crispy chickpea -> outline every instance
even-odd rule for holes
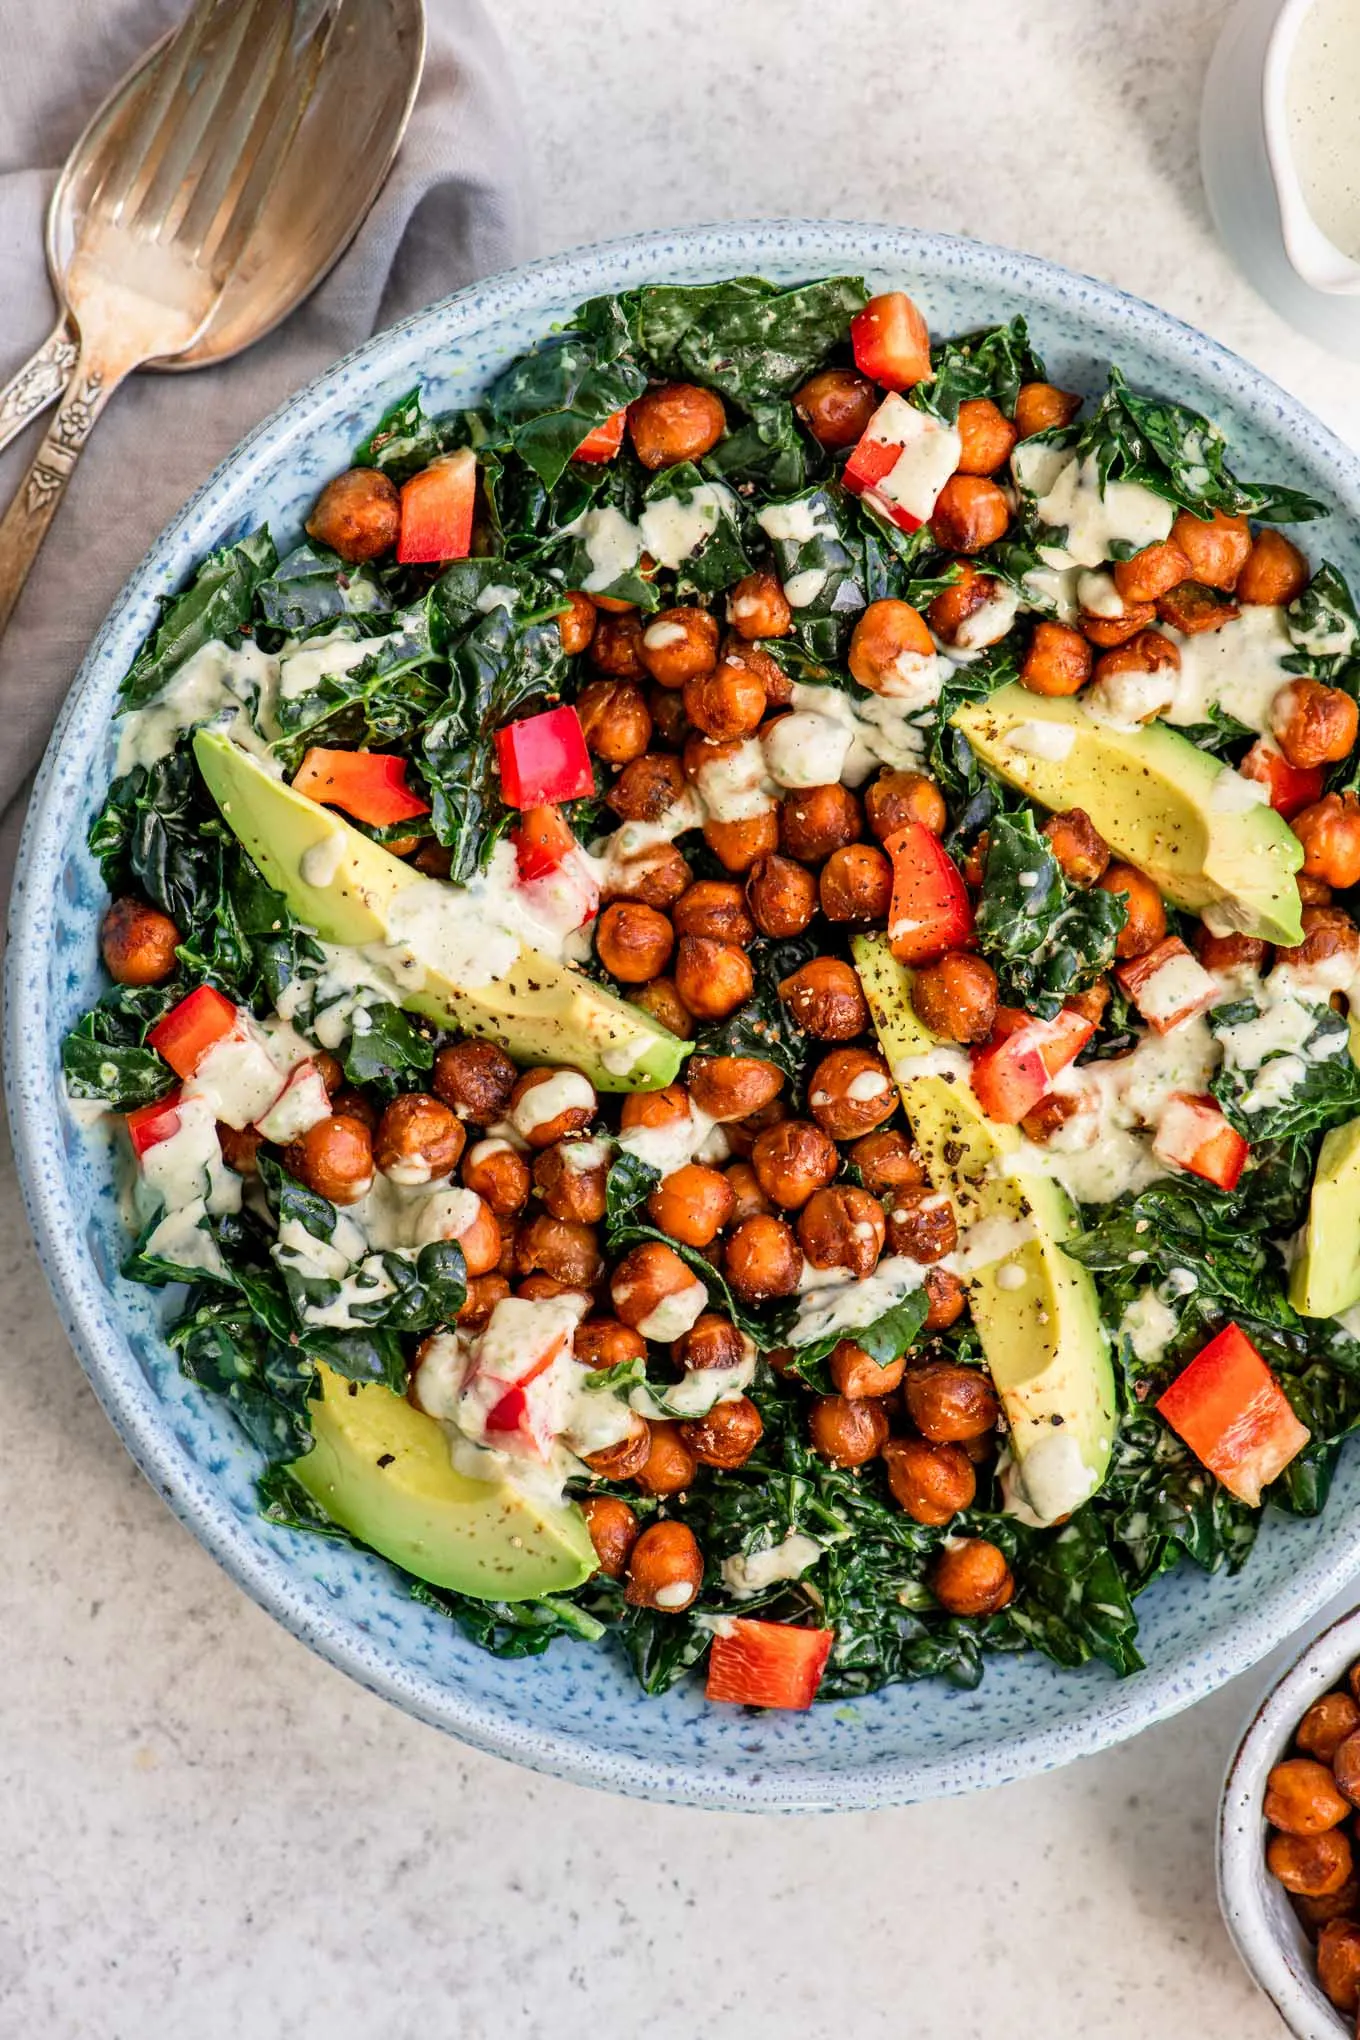
[[[685,1005],[697,1019],[723,1020],[750,999],[754,985],[754,972],[748,956],[734,943],[686,935],[677,944],[674,974],[677,990]]]
[[[679,760],[668,754],[647,753],[625,766],[607,797],[607,804],[622,820],[649,823],[658,822],[685,792],[685,781]]]
[[[683,1085],[674,1083],[656,1091],[628,1093],[624,1096],[620,1111],[620,1130],[657,1129],[684,1124],[691,1119],[690,1100]]]
[[[1360,722],[1360,711],[1354,698],[1340,688],[1330,687],[1312,678],[1300,677],[1281,687],[1272,700],[1269,717],[1271,730],[1290,764],[1304,770],[1344,759],[1353,747]]]
[[[720,1170],[692,1161],[666,1175],[648,1196],[647,1211],[654,1225],[681,1243],[700,1248],[709,1246],[731,1217],[733,1198],[731,1189]]]
[[[339,1058],[325,1049],[315,1049],[311,1058],[329,1096],[333,1099],[335,1095],[344,1085],[344,1070]]]
[[[220,1121],[216,1125],[217,1138],[223,1161],[233,1172],[243,1177],[258,1175],[258,1154],[265,1138],[253,1127],[237,1130]]]
[[[681,1613],[697,1598],[703,1579],[703,1556],[693,1532],[684,1523],[663,1519],[644,1528],[633,1547],[626,1569],[625,1600],[632,1605],[653,1608],[670,1613]]]
[[[888,1438],[888,1417],[878,1402],[870,1398],[850,1399],[840,1395],[823,1395],[813,1403],[808,1420],[810,1442],[819,1455],[835,1467],[848,1468],[866,1464],[882,1452]]]
[[[1340,1829],[1332,1829],[1312,1836],[1272,1835],[1266,1847],[1266,1862],[1271,1874],[1292,1893],[1309,1898],[1321,1898],[1339,1890],[1351,1876],[1353,1863],[1350,1841]]]
[[[1109,981],[1103,978],[1083,991],[1069,994],[1064,1002],[1065,1008],[1077,1013],[1097,1026],[1101,1023],[1112,996]]]
[[[676,1365],[687,1372],[734,1368],[751,1359],[754,1350],[751,1342],[728,1317],[720,1313],[705,1311],[691,1328],[671,1345],[671,1357]]]
[[[590,1225],[543,1215],[531,1219],[519,1225],[515,1237],[515,1268],[520,1277],[541,1273],[566,1286],[590,1289],[602,1277],[603,1265],[596,1233]]]
[[[775,1065],[757,1057],[733,1056],[696,1056],[691,1059],[686,1069],[686,1085],[695,1106],[720,1123],[743,1119],[771,1104],[783,1087],[784,1075]]]
[[[1314,1835],[1335,1827],[1351,1813],[1350,1803],[1338,1790],[1330,1767],[1307,1756],[1286,1759],[1272,1768],[1267,1778],[1263,1807],[1265,1819],[1276,1828],[1293,1835]]]
[[[1328,795],[1292,818],[1290,826],[1304,847],[1303,873],[1338,890],[1346,890],[1360,882],[1360,798],[1350,793]]]
[[[372,1143],[375,1165],[395,1182],[417,1186],[448,1174],[456,1167],[466,1144],[466,1129],[449,1106],[436,1097],[416,1092],[398,1095],[384,1108]]]
[[[778,578],[770,571],[758,571],[747,575],[731,590],[726,611],[733,628],[745,639],[779,638],[788,634],[792,626],[792,611]]]
[[[1165,906],[1154,883],[1132,865],[1116,862],[1110,864],[1097,882],[1100,889],[1126,898],[1127,919],[1116,940],[1116,955],[1122,959],[1138,957],[1155,947],[1167,934],[1167,920]]]
[[[1090,644],[1081,632],[1066,624],[1041,620],[1036,626],[1019,674],[1020,683],[1031,692],[1050,698],[1066,697],[1078,693],[1089,678],[1092,670],[1092,654]]]
[[[1295,881],[1302,905],[1328,906],[1332,900],[1332,888],[1321,880],[1301,870],[1296,876]]]
[[[544,1149],[587,1127],[596,1114],[597,1102],[593,1088],[585,1078],[575,1071],[541,1067],[526,1071],[518,1077],[511,1094],[509,1117],[517,1131],[532,1149]],[[570,1080],[551,1101],[557,1103],[562,1095],[569,1095],[569,1101],[547,1119],[540,1118],[539,1113],[545,1101],[526,1103],[531,1093],[543,1085],[558,1079]]]
[[[990,845],[990,831],[982,830],[959,864],[966,884],[971,888],[978,889],[984,884],[987,858]]]
[[[796,391],[793,399],[794,407],[820,445],[831,452],[854,445],[863,434],[880,400],[879,393],[871,382],[851,369],[833,368],[815,374]]]
[[[573,1353],[579,1364],[592,1369],[600,1369],[628,1363],[646,1358],[646,1342],[638,1332],[615,1318],[590,1316],[584,1319],[577,1327],[573,1337]]]
[[[788,1119],[762,1131],[752,1145],[750,1160],[761,1190],[771,1202],[786,1210],[798,1210],[813,1194],[833,1182],[840,1163],[834,1142],[817,1126],[805,1120]]]
[[[778,939],[800,934],[809,924],[818,904],[817,881],[811,872],[791,858],[776,854],[760,858],[747,875],[745,897],[755,925],[765,935]]]
[[[1177,545],[1168,540],[1156,542],[1142,549],[1130,558],[1113,563],[1112,574],[1116,589],[1125,602],[1152,602],[1191,575],[1190,563]]]
[[[1326,1995],[1338,2011],[1352,2018],[1360,2007],[1360,1922],[1339,1916],[1324,1924],[1318,1939],[1316,1954],[1319,1980]]]
[[[117,984],[133,987],[148,986],[163,982],[174,970],[181,933],[171,918],[153,907],[128,896],[114,901],[105,913],[100,930],[101,952],[105,966]]]
[[[986,1375],[974,1368],[940,1360],[913,1367],[907,1374],[905,1389],[907,1410],[922,1436],[936,1443],[960,1443],[988,1434],[996,1427],[999,1411],[998,1397]]]
[[[650,389],[628,407],[628,428],[638,459],[645,468],[654,471],[688,461],[698,461],[715,446],[727,427],[722,401],[713,390],[678,382]]]
[[[431,838],[425,838],[412,861],[415,867],[427,876],[443,879],[447,879],[450,875],[452,860],[451,851]]]
[[[1016,427],[999,409],[990,398],[968,399],[961,403],[956,422],[962,445],[957,471],[964,475],[989,476],[1003,466],[1009,458],[1019,435]]]
[[[671,924],[665,915],[654,908],[633,900],[618,900],[608,905],[600,916],[596,927],[596,951],[602,965],[623,984],[642,984],[658,976],[669,962],[675,942]]]
[[[835,1389],[839,1395],[851,1401],[888,1395],[900,1386],[905,1369],[905,1355],[881,1364],[853,1340],[841,1339],[833,1350],[828,1364]]]
[[[621,1498],[604,1495],[586,1496],[580,1503],[601,1572],[613,1579],[622,1578],[639,1533],[638,1520],[634,1512]]]
[[[798,1240],[809,1263],[819,1269],[842,1267],[861,1280],[873,1271],[882,1252],[886,1229],[882,1207],[868,1192],[856,1186],[846,1184],[817,1189],[799,1214],[797,1225]]]
[[[933,1444],[918,1438],[891,1439],[883,1449],[889,1487],[899,1506],[915,1521],[934,1528],[948,1523],[958,1512],[971,1506],[976,1494],[976,1475],[967,1454],[954,1444]]]
[[[1053,854],[1065,876],[1074,883],[1083,886],[1095,885],[1110,863],[1110,849],[1082,808],[1074,808],[1050,816],[1043,825],[1042,833],[1048,841]]]
[[[836,1140],[853,1140],[882,1124],[896,1109],[897,1095],[885,1062],[877,1053],[861,1048],[838,1048],[823,1058],[812,1072],[808,1087],[809,1105],[816,1123]]]
[[[968,1301],[963,1281],[951,1271],[932,1266],[927,1268],[923,1285],[929,1302],[927,1314],[922,1330],[928,1336],[949,1329],[962,1315]]]
[[[748,911],[743,889],[737,883],[728,881],[701,880],[692,884],[677,902],[672,919],[677,935],[702,937],[746,947],[754,937],[755,927]]]
[[[737,821],[723,822],[710,818],[703,825],[704,841],[725,868],[735,873],[743,873],[774,851],[780,839],[779,810],[773,806],[764,813]]]
[[[1332,1768],[1336,1783],[1341,1791],[1353,1805],[1360,1806],[1360,1732],[1352,1732],[1338,1746],[1332,1758]]]
[[[627,994],[628,1002],[641,1008],[670,1032],[685,1040],[690,1039],[693,1033],[693,1019],[684,1005],[671,978],[663,976],[653,979]]]
[[[636,682],[646,671],[643,659],[643,624],[637,613],[631,610],[623,614],[605,613],[599,614],[589,650],[590,663],[601,673],[617,680]]]
[[[485,1329],[497,1305],[511,1295],[509,1280],[497,1272],[490,1272],[482,1275],[469,1277],[465,1301],[457,1314],[457,1323],[464,1331],[475,1332]]]
[[[649,1448],[646,1460],[633,1477],[644,1493],[659,1498],[683,1492],[692,1482],[697,1469],[697,1460],[684,1438],[681,1427],[677,1422],[665,1421],[649,1422]]]
[[[1330,1766],[1341,1743],[1360,1726],[1360,1708],[1350,1694],[1338,1691],[1323,1695],[1308,1708],[1299,1724],[1295,1739],[1299,1749]]]
[[[733,1195],[731,1223],[738,1224],[747,1217],[771,1210],[770,1203],[760,1185],[755,1169],[749,1160],[736,1160],[723,1171]]]
[[[555,1218],[596,1225],[605,1217],[608,1164],[603,1150],[594,1142],[576,1140],[557,1143],[536,1155],[533,1166],[533,1181],[549,1214]]]
[[[653,724],[654,741],[670,749],[679,750],[690,733],[690,727],[684,709],[682,690],[666,688],[654,682],[647,689],[646,700]]]
[[[918,1017],[932,1033],[964,1045],[985,1041],[993,1030],[998,1004],[998,985],[994,970],[982,957],[963,951],[948,951],[935,962],[916,971],[912,982],[911,1001]]]
[[[758,680],[764,690],[767,706],[771,709],[789,705],[793,697],[793,683],[773,657],[758,643],[749,640],[734,631],[727,636],[720,653],[720,668],[741,668]]]
[[[868,1030],[869,1010],[856,969],[841,958],[817,957],[801,966],[778,984],[778,994],[797,1025],[816,1039],[848,1041]]]
[[[1001,584],[995,577],[985,574],[970,561],[959,558],[951,563],[955,571],[953,580],[931,600],[926,613],[931,630],[944,644],[956,644],[968,623],[1001,594]],[[977,648],[970,643],[965,648]]]
[[[692,883],[691,866],[673,843],[659,843],[643,850],[633,857],[619,860],[608,873],[603,889],[605,898],[632,901],[661,913],[670,909]]]
[[[870,832],[881,842],[909,823],[918,823],[938,837],[943,834],[948,819],[943,794],[935,781],[926,775],[908,771],[885,770],[864,788],[864,808]]]
[[[1013,1599],[1015,1583],[1003,1551],[986,1539],[976,1538],[957,1539],[939,1554],[931,1575],[931,1589],[937,1600],[949,1613],[960,1616],[981,1616],[996,1613]]]
[[[803,1269],[803,1257],[792,1228],[783,1220],[770,1214],[756,1214],[735,1227],[728,1237],[724,1257],[724,1273],[734,1293],[744,1302],[761,1303],[787,1297],[796,1291]]]
[[[1342,963],[1348,978],[1360,967],[1360,932],[1345,910],[1329,906],[1320,908],[1308,907],[1302,913],[1303,942],[1296,947],[1281,953],[1291,964],[1304,969],[1314,969],[1335,959]]]
[[[506,1118],[519,1072],[506,1052],[491,1042],[466,1041],[440,1050],[436,1057],[431,1081],[433,1092],[453,1109],[460,1119],[485,1127]]]
[[[1094,667],[1096,682],[1107,682],[1124,673],[1149,674],[1164,670],[1178,670],[1180,663],[1179,651],[1172,641],[1159,631],[1149,629],[1140,631],[1125,643],[1103,654]]]
[[[500,1248],[495,1265],[497,1272],[509,1278],[515,1274],[515,1262],[514,1253],[517,1222],[514,1218],[502,1217],[495,1219],[500,1238]]]
[[[645,754],[652,732],[652,720],[641,690],[634,682],[626,680],[595,680],[581,690],[575,704],[588,750],[609,764],[622,767]]]
[[[376,1131],[379,1115],[373,1103],[359,1090],[346,1086],[333,1093],[330,1100],[333,1115],[357,1120],[372,1136]]]
[[[355,1119],[334,1115],[318,1122],[284,1149],[283,1167],[298,1181],[333,1204],[348,1205],[360,1201],[372,1186],[374,1175],[373,1145],[369,1130]]]
[[[789,791],[778,806],[778,838],[780,850],[788,857],[807,863],[821,863],[837,849],[859,840],[864,832],[861,805],[850,789],[838,784]]]
[[[1309,1898],[1291,1893],[1292,1908],[1310,1934],[1317,1935],[1328,1921],[1339,1918],[1353,1919],[1360,1910],[1360,1882],[1353,1875],[1336,1892],[1323,1897]]]
[[[1161,621],[1188,637],[1220,629],[1240,613],[1237,604],[1226,596],[1196,581],[1186,580],[1157,599],[1156,612]]]
[[[938,497],[929,521],[931,530],[938,544],[946,550],[967,554],[977,552],[996,542],[1004,535],[1010,520],[1010,509],[1006,496],[996,483],[984,477],[956,472],[945,484]]]
[[[609,1288],[616,1315],[626,1324],[650,1337],[648,1327],[659,1310],[669,1326],[671,1312],[689,1309],[691,1297],[695,1306],[687,1322],[656,1336],[677,1336],[699,1317],[706,1303],[703,1287],[673,1248],[650,1240],[630,1250],[613,1270]]]
[[[925,1175],[921,1161],[906,1135],[896,1129],[884,1128],[860,1138],[850,1149],[849,1158],[860,1170],[865,1187],[881,1197],[893,1192],[904,1193],[924,1187]]]
[[[700,1464],[730,1470],[744,1465],[759,1444],[764,1428],[759,1411],[748,1397],[743,1395],[716,1404],[705,1417],[683,1423],[682,1434],[685,1442]]]
[[[1207,520],[1183,509],[1176,517],[1170,536],[1171,543],[1185,556],[1192,579],[1215,589],[1233,591],[1252,549],[1251,533],[1245,517],[1228,515],[1220,510],[1215,510]]]
[[[1270,945],[1260,939],[1237,934],[1215,935],[1201,922],[1195,931],[1194,948],[1200,962],[1210,971],[1226,971],[1242,968],[1261,973],[1269,967]]]
[[[1022,384],[1017,396],[1014,419],[1020,437],[1024,438],[1064,426],[1070,422],[1081,408],[1082,398],[1077,394],[1064,391],[1045,381]]]
[[[695,729],[716,740],[731,740],[750,735],[758,728],[765,714],[767,703],[766,691],[760,680],[743,662],[725,660],[707,674],[698,676],[684,683],[683,698],[686,715]]]
[[[1302,593],[1309,580],[1308,562],[1302,552],[1278,531],[1270,527],[1262,527],[1255,536],[1250,551],[1241,567],[1234,592],[1238,602],[1254,605],[1286,605]]]
[[[1102,649],[1110,649],[1123,645],[1157,621],[1157,605],[1150,603],[1126,603],[1117,616],[1102,616],[1083,611],[1079,619],[1081,632],[1092,644]]]
[[[569,656],[577,656],[588,649],[596,628],[597,612],[589,596],[581,591],[569,591],[561,598],[566,605],[557,618],[558,627],[564,653]]]
[[[927,622],[920,612],[904,601],[888,598],[869,602],[854,625],[847,660],[852,677],[866,690],[885,696],[909,694],[919,681],[922,661],[935,658],[935,648]]]
[[[943,1193],[919,1189],[905,1192],[887,1200],[887,1239],[890,1252],[927,1265],[954,1251],[958,1238],[957,1221],[951,1204]]]
[[[893,876],[891,861],[884,852],[871,844],[857,843],[834,850],[822,868],[819,879],[819,895],[822,912],[829,921],[841,923],[863,923],[886,919],[892,892]]]
[[[1079,1110],[1078,1100],[1055,1092],[1041,1099],[1021,1120],[1020,1124],[1026,1137],[1038,1145],[1047,1145],[1061,1129]]]
[[[305,528],[309,536],[334,551],[347,564],[355,565],[368,562],[387,552],[397,543],[401,520],[399,491],[387,474],[377,469],[354,467],[335,477],[323,488]]]

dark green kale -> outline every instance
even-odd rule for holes
[[[821,951],[823,945],[813,938],[804,936],[774,942],[760,937],[748,948],[755,981],[753,997],[726,1020],[703,1031],[694,1042],[697,1055],[751,1057],[772,1063],[786,1077],[788,1099],[798,1098],[814,1045],[779,997],[778,984]]]
[[[1013,416],[1021,384],[1047,380],[1044,364],[1030,346],[1025,318],[1018,316],[1007,323],[936,343],[932,350],[932,378],[914,393],[915,401],[951,424],[956,421],[961,403],[989,397],[1008,418]]]
[[[161,619],[121,683],[120,694],[124,708],[141,707],[160,693],[178,667],[213,639],[234,640],[251,619],[257,589],[277,565],[277,553],[267,529],[262,528],[236,543],[209,554],[184,591],[166,601]]]
[[[1308,1006],[1303,1009],[1316,1023],[1297,1047],[1268,1050],[1258,1067],[1242,1068],[1226,1044],[1225,1063],[1211,1080],[1211,1088],[1232,1125],[1249,1141],[1291,1139],[1342,1124],[1360,1114],[1360,1072],[1349,1052],[1349,1033],[1346,1018],[1325,1006]],[[1209,1014],[1209,1024],[1216,1036],[1260,1018],[1261,1006],[1250,998],[1216,1008]]]
[[[370,566],[348,566],[327,547],[307,542],[294,549],[256,589],[255,598],[261,622],[282,637],[303,639],[352,618],[368,622],[376,632],[390,627],[391,601],[378,573]]]
[[[1360,671],[1355,662],[1360,643],[1360,617],[1344,574],[1329,562],[1318,567],[1306,589],[1286,609],[1286,623],[1295,651],[1284,663],[1288,670],[1306,674],[1333,685],[1345,685],[1353,695],[1360,690]]]
[[[619,1153],[612,1162],[606,1178],[606,1227],[611,1238],[628,1222],[636,1211],[645,1205],[648,1197],[661,1180],[661,1170],[625,1151]]]
[[[446,694],[437,635],[442,637],[443,623],[428,595],[397,614],[381,618],[386,634],[357,665],[319,674],[305,692],[291,692],[279,700],[277,716],[284,740],[276,747],[287,770],[294,770],[310,746],[374,749],[388,752],[410,748],[425,721],[437,712]],[[350,629],[349,635],[362,643],[358,629]]]
[[[621,315],[627,322],[635,351],[664,377],[686,379],[715,389],[742,406],[790,396],[814,369],[845,342],[850,319],[868,300],[862,279],[837,276],[783,290],[758,278],[741,278],[710,285],[646,287],[617,299],[597,298],[581,308],[576,323],[593,335],[607,334]]]
[[[1069,885],[1046,839],[1040,835],[1031,811],[996,814],[990,822],[988,850],[976,918],[978,944],[997,972],[1004,1004],[1020,1006],[1045,1019],[1054,1017],[1070,993],[1090,986],[1113,965],[1116,940],[1128,916],[1124,898],[1098,889],[1080,890]]]
[[[172,1086],[173,1074],[156,1051],[144,1045],[146,1033],[169,1009],[177,994],[163,986],[136,988],[115,986],[109,990],[63,1039],[61,1054],[67,1091],[74,1097],[99,1101],[125,1113],[160,1098]]]
[[[394,1004],[382,1003],[362,1008],[362,1021],[357,1013],[343,1061],[346,1078],[351,1085],[374,1088],[386,1099],[405,1089],[424,1089],[419,1079],[434,1063],[434,1044],[416,1021]]]
[[[627,324],[616,307],[612,319],[605,315],[606,300],[596,300],[599,313],[588,330],[569,331],[544,342],[511,364],[492,385],[485,402],[492,418],[507,434],[515,450],[550,489],[565,471],[576,449],[592,430],[644,393],[647,375],[626,354],[631,340]]]

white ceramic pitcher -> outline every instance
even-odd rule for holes
[[[1360,184],[1360,109],[1353,101],[1342,113],[1350,132],[1322,139],[1316,129],[1328,119],[1321,107],[1303,97],[1307,82],[1297,75],[1305,65],[1324,57],[1323,36],[1350,36],[1360,48],[1360,0],[1285,0],[1270,38],[1263,72],[1262,106],[1267,155],[1276,193],[1286,253],[1301,278],[1311,288],[1332,294],[1360,294],[1360,262],[1331,239],[1315,215],[1317,195],[1309,190],[1305,165],[1321,139],[1333,159],[1333,176],[1348,180],[1352,194]]]

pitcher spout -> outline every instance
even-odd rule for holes
[[[1263,76],[1263,114],[1267,155],[1276,194],[1285,249],[1294,270],[1313,289],[1335,295],[1360,295],[1360,78],[1360,7],[1355,0],[1285,0],[1269,42]]]

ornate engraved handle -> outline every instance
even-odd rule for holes
[[[79,455],[99,413],[132,364],[123,362],[111,370],[86,350],[81,353],[59,409],[26,476],[0,523],[0,635],[5,631],[30,570],[75,467]]]
[[[79,350],[64,309],[51,335],[0,392],[0,452],[19,433],[28,422],[55,401],[65,387],[78,356]]]

